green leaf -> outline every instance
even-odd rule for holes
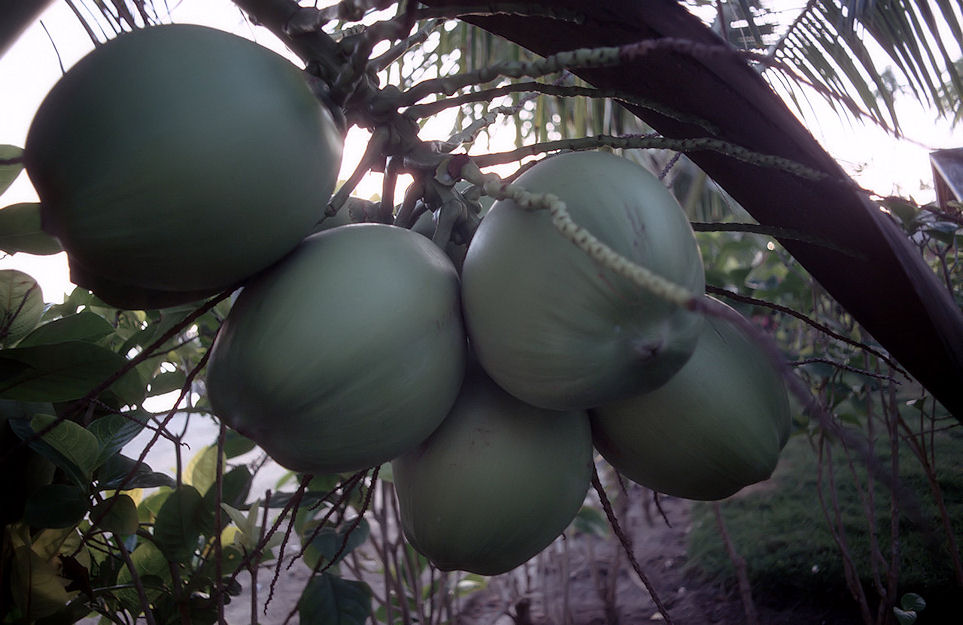
[[[162,591],[153,588],[170,582],[170,567],[164,556],[155,544],[150,541],[143,541],[131,552],[131,560],[134,567],[146,587],[148,598],[152,600],[160,595]],[[136,614],[143,610],[136,591],[131,588],[123,588],[115,594],[125,607]],[[127,567],[123,567],[119,572],[117,580],[118,585],[127,586],[132,585],[132,577],[130,571]]]
[[[130,490],[141,488],[151,488],[164,486],[173,487],[175,483],[174,479],[163,473],[155,472],[145,462],[138,463],[133,459],[118,453],[108,458],[96,472],[97,486],[100,491],[115,490],[119,489]]]
[[[107,415],[93,421],[87,428],[98,440],[100,447],[97,464],[98,467],[120,452],[124,446],[136,437],[143,429],[149,418],[144,411],[138,410],[123,413]]]
[[[50,415],[37,414],[31,419],[11,419],[9,423],[14,432],[23,440],[27,441],[30,448],[45,457],[66,473],[78,486],[86,487],[96,466],[99,450],[99,444],[95,436],[78,424],[65,419],[54,425],[58,418]]]
[[[226,457],[229,459],[242,455],[254,449],[257,445],[252,440],[232,430],[228,430],[226,433],[223,448]]]
[[[949,245],[953,244],[956,233],[961,229],[959,225],[953,222],[939,221],[929,225],[925,230],[929,235],[945,244]]]
[[[138,506],[138,514],[141,521],[145,523],[153,523],[162,506],[174,491],[172,487],[160,487],[158,491],[144,498]]]
[[[573,521],[573,529],[577,532],[595,536],[604,537],[608,536],[610,527],[605,515],[599,509],[589,506],[582,506]]]
[[[216,480],[217,455],[217,445],[212,445],[203,449],[194,456],[188,464],[184,478],[186,483],[195,487],[201,495],[205,495]]]
[[[907,611],[894,606],[893,609],[894,614],[899,625],[913,625],[916,621],[918,616],[916,612],[911,610]]]
[[[101,346],[81,341],[70,341],[53,345],[37,345],[0,351],[0,397],[28,401],[42,401],[57,402],[74,400],[83,397],[113,375],[128,363],[125,358]],[[129,371],[108,389],[126,403],[138,403],[143,397],[144,385],[135,371]]]
[[[926,602],[922,596],[916,593],[905,593],[901,598],[900,605],[904,610],[918,612],[924,610],[926,607]]]
[[[186,374],[180,370],[162,372],[155,376],[151,382],[148,396],[153,396],[162,395],[174,391],[180,391],[186,382]]]
[[[299,605],[299,618],[301,623],[309,623],[313,625],[363,625],[367,620],[370,613],[372,591],[366,583],[346,579],[325,573],[311,579],[302,594]]]
[[[135,533],[140,525],[136,505],[131,497],[125,494],[118,494],[113,497],[96,505],[91,512],[91,521],[98,520],[96,524],[100,528],[121,536],[127,536]]]
[[[340,527],[328,526],[324,527],[320,530],[311,538],[315,525],[309,523],[302,538],[306,542],[310,537],[312,541],[304,549],[303,559],[309,568],[315,568],[321,560],[326,566],[333,559],[335,565],[354,549],[366,541],[370,533],[370,529],[366,521],[362,519],[358,526],[352,530],[354,520],[346,520]]]
[[[106,319],[90,311],[83,311],[43,324],[35,329],[18,343],[18,347],[26,347],[38,345],[47,345],[73,341],[95,342],[113,333],[114,329]]]
[[[192,485],[182,485],[171,493],[158,512],[154,528],[154,538],[159,548],[170,562],[187,563],[193,557],[201,532],[201,525],[198,519],[202,504],[202,496]]]
[[[37,489],[28,499],[25,506],[23,519],[25,523],[35,528],[53,528],[58,529],[74,527],[83,519],[89,507],[89,500],[86,488],[68,484],[48,484]]]
[[[247,549],[252,550],[256,545],[258,541],[257,523],[258,519],[258,513],[260,509],[260,500],[251,505],[247,513],[224,502],[220,504],[223,510],[227,512],[231,520],[238,528],[240,535],[240,544]]]
[[[63,251],[62,244],[56,239],[41,230],[40,203],[17,203],[0,209],[0,250],[12,254],[20,252],[36,255],[51,255]]]
[[[24,166],[22,162],[11,164],[0,164],[0,196],[4,193],[23,170]],[[0,160],[22,159],[23,155],[23,149],[16,146],[5,144],[0,145]]]
[[[11,345],[29,333],[40,322],[44,309],[43,295],[40,286],[32,276],[18,270],[9,269],[0,271],[0,345]]]
[[[243,505],[249,492],[252,481],[252,475],[246,466],[242,465],[232,469],[223,475],[221,501],[227,505],[235,508]],[[216,488],[211,488],[205,493],[200,517],[202,533],[206,536],[214,536],[215,507],[218,505]],[[230,522],[231,517],[225,513],[222,517],[222,528]]]
[[[53,615],[62,609],[70,599],[70,594],[66,591],[65,581],[52,561],[42,556],[32,545],[29,530],[25,525],[10,527],[9,534],[13,557],[10,568],[9,586],[12,590],[12,598],[26,617],[26,622],[32,622],[37,619]]]

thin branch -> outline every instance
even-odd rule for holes
[[[809,180],[826,180],[831,178],[828,174],[795,161],[774,155],[763,154],[729,142],[709,137],[684,139],[674,139],[656,135],[628,135],[622,136],[596,135],[582,138],[542,142],[503,152],[474,156],[473,159],[479,167],[488,167],[517,161],[526,157],[548,152],[562,150],[588,150],[603,147],[622,149],[663,149],[683,152],[714,151],[758,166],[775,168]],[[845,180],[839,179],[841,183],[848,184]]]
[[[798,230],[750,223],[689,222],[695,232],[742,232],[765,235],[780,239],[786,239],[795,240],[825,247],[859,260],[864,260],[862,255],[854,251],[841,247],[830,241]]]
[[[604,489],[597,470],[593,464],[592,484],[600,499],[601,504],[614,533],[622,546],[634,571],[638,576],[649,593],[659,612],[667,625],[672,625],[672,619],[654,587],[646,576],[633,552],[631,542],[622,529]]]
[[[535,81],[526,81],[472,92],[448,98],[442,98],[433,102],[413,105],[406,109],[405,116],[419,118],[432,116],[446,109],[474,102],[491,102],[494,98],[515,93],[537,92],[542,94],[563,97],[587,97],[595,99],[610,99],[652,110],[672,119],[701,126],[708,134],[718,134],[718,127],[703,119],[675,111],[655,101],[640,98],[630,93],[620,90],[554,84]]]
[[[115,543],[130,574],[132,582],[136,590],[139,600],[144,611],[144,617],[147,625],[157,625],[151,609],[151,604],[147,596],[146,591],[136,567],[132,560],[129,552],[120,537],[115,537]]]
[[[721,536],[728,555],[735,569],[739,590],[745,613],[747,625],[758,625],[759,621],[757,611],[752,596],[746,560],[736,549],[729,535],[719,501],[714,501],[712,507],[717,526]]]
[[[878,350],[864,343],[849,338],[836,332],[827,326],[803,314],[788,307],[748,296],[743,295],[712,285],[706,285],[706,292],[715,295],[741,302],[771,309],[789,315],[834,338],[847,344],[864,350],[881,359],[909,380],[908,373],[889,357]]]
[[[811,358],[803,360],[790,362],[790,366],[802,366],[807,364],[820,363],[827,364],[837,368],[861,375],[881,380],[886,380],[898,384],[900,383],[891,376],[880,374],[867,370],[855,367],[826,358]]]

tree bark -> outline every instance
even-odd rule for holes
[[[614,68],[583,69],[573,72],[596,87],[624,90],[642,99],[659,102],[685,119],[700,118],[714,128],[714,136],[757,152],[792,159],[829,175],[818,182],[772,168],[765,168],[709,151],[693,152],[687,155],[762,224],[802,232],[830,243],[832,247],[787,239],[779,241],[810,273],[883,347],[963,423],[963,313],[900,228],[855,185],[746,60],[674,0],[529,0],[547,11],[565,10],[580,15],[579,21],[509,14],[466,16],[465,20],[543,56],[577,48],[625,45],[646,40],[675,39],[720,47],[712,55],[689,54],[672,47],[657,49]],[[637,106],[628,106],[633,113],[666,137],[684,139],[710,136],[706,128]],[[479,0],[423,0],[423,4],[489,10],[493,3]]]

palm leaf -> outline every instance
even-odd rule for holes
[[[853,114],[862,115],[853,105],[853,99],[871,120],[883,126],[899,129],[892,95],[879,60],[873,57],[866,42],[871,39],[886,56],[906,82],[911,94],[920,102],[934,107],[942,115],[955,115],[959,105],[945,98],[946,84],[952,85],[956,93],[960,93],[963,80],[953,61],[961,54],[961,16],[963,9],[959,0],[810,0],[769,51],[769,58],[776,62],[771,68],[796,80],[803,78],[825,96],[841,104]],[[796,77],[787,68],[794,70]]]

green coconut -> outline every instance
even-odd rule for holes
[[[221,328],[213,346],[207,368],[207,392],[214,411],[226,424],[255,441],[280,464],[295,471],[322,473],[353,471],[383,463],[421,443],[442,421],[456,398],[463,375],[467,346],[459,308],[459,280],[452,262],[430,241],[406,229],[380,224],[347,224],[306,238],[289,256],[250,282],[241,292]]]
[[[169,291],[139,287],[119,283],[88,272],[78,263],[74,261],[69,264],[71,282],[92,292],[102,301],[108,305],[123,309],[134,310],[150,310],[171,307],[211,297],[211,292],[207,290],[193,291]]]
[[[551,544],[573,520],[584,500],[592,476],[592,447],[588,415],[583,411],[552,411],[528,405],[502,390],[479,369],[469,370],[455,405],[441,426],[422,445],[392,461],[392,474],[398,498],[403,532],[410,544],[442,570],[462,570],[485,575],[498,575],[519,566]]]
[[[498,384],[527,403],[551,409],[589,408],[658,387],[679,370],[691,354],[703,322],[700,316],[674,306],[602,266],[558,233],[547,210],[525,210],[509,200],[497,201],[482,220],[469,247],[463,268],[463,305],[469,334],[482,366]],[[704,290],[704,269],[693,231],[677,202],[656,177],[632,161],[605,152],[578,152],[551,157],[530,168],[515,181],[517,185],[533,193],[551,193],[564,201],[574,221],[626,258],[698,294]]]
[[[595,447],[611,465],[631,480],[665,494],[696,500],[716,500],[728,497],[746,486],[768,479],[775,468],[790,431],[791,419],[787,390],[780,374],[757,343],[729,321],[716,317],[708,317],[693,356],[670,381],[656,390],[591,410]]]
[[[342,138],[328,109],[314,96],[303,72],[279,55],[242,37],[196,25],[161,25],[123,34],[85,56],[51,89],[32,120],[25,146],[25,166],[42,202],[42,229],[59,239],[71,260],[95,281],[181,295],[183,301],[195,300],[197,292],[212,294],[231,287],[280,259],[311,231],[331,193],[340,165]]]

